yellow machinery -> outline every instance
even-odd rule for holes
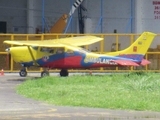
[[[63,14],[55,24],[51,27],[50,32],[51,33],[63,33],[64,30],[66,26],[67,22],[67,16],[68,18],[67,14]]]

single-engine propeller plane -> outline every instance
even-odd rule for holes
[[[61,69],[60,74],[60,76],[68,76],[68,70],[66,69],[83,68],[87,68],[85,69],[92,68],[102,67],[115,66],[135,66],[146,65],[150,63],[149,61],[144,59],[144,55],[145,55],[156,34],[149,32],[144,32],[132,45],[125,49],[120,51],[112,52],[104,54],[98,54],[91,52],[88,51],[81,47],[79,46],[89,45],[99,41],[103,40],[103,38],[94,36],[84,36],[65,38],[55,39],[51,40],[35,41],[15,41],[7,40],[3,42],[6,44],[17,45],[19,46],[14,46],[6,49],[11,55],[12,56],[14,61],[21,64],[24,68],[19,72],[20,76],[24,77],[28,74],[26,68],[32,66],[34,66],[46,68],[41,74],[42,77],[50,74],[48,70],[54,68]]]

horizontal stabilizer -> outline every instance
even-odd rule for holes
[[[143,59],[141,63],[142,66],[144,66],[151,63],[151,62],[145,59]]]
[[[132,61],[128,60],[111,60],[114,62],[120,65],[125,66],[140,66],[138,64]]]

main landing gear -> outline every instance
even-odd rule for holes
[[[41,77],[44,77],[49,76],[49,71],[45,70],[41,72]]]
[[[65,77],[69,75],[67,74],[69,74],[67,69],[61,69],[60,74],[61,77]],[[41,72],[41,77],[44,77],[49,76],[49,71],[47,70],[45,70]]]
[[[60,74],[61,77],[67,77],[68,75],[69,74],[67,69],[61,69]]]
[[[67,69],[61,69],[60,74],[61,77],[65,77],[69,75],[67,74],[69,74]],[[47,70],[45,70],[41,72],[41,77],[44,77],[49,76],[49,71]]]
[[[69,75],[67,74],[69,74],[67,69],[61,69],[60,74],[61,77],[65,77]],[[41,72],[41,77],[44,77],[49,76],[49,71],[45,70]]]

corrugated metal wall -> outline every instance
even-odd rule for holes
[[[94,33],[98,24],[100,17],[102,17],[102,33],[113,33],[116,29],[118,33],[131,33],[129,32],[137,33],[141,33],[144,31],[151,31],[159,34],[160,24],[159,20],[160,8],[159,0],[84,0],[83,5],[88,11],[83,12],[83,15],[86,16],[84,20],[86,24],[85,25],[85,31],[88,33]],[[0,5],[0,21],[7,21],[7,33],[27,33],[28,29],[30,32],[28,33],[35,33],[36,28],[41,28],[42,24],[42,0],[0,0],[1,4]],[[44,7],[45,23],[50,27],[65,13],[68,14],[71,8],[72,3],[76,0],[44,0]],[[76,10],[73,17],[71,24],[67,32],[78,33],[78,19],[77,10]],[[101,32],[100,27],[98,28],[97,33]],[[101,7],[101,1],[104,2]]]

